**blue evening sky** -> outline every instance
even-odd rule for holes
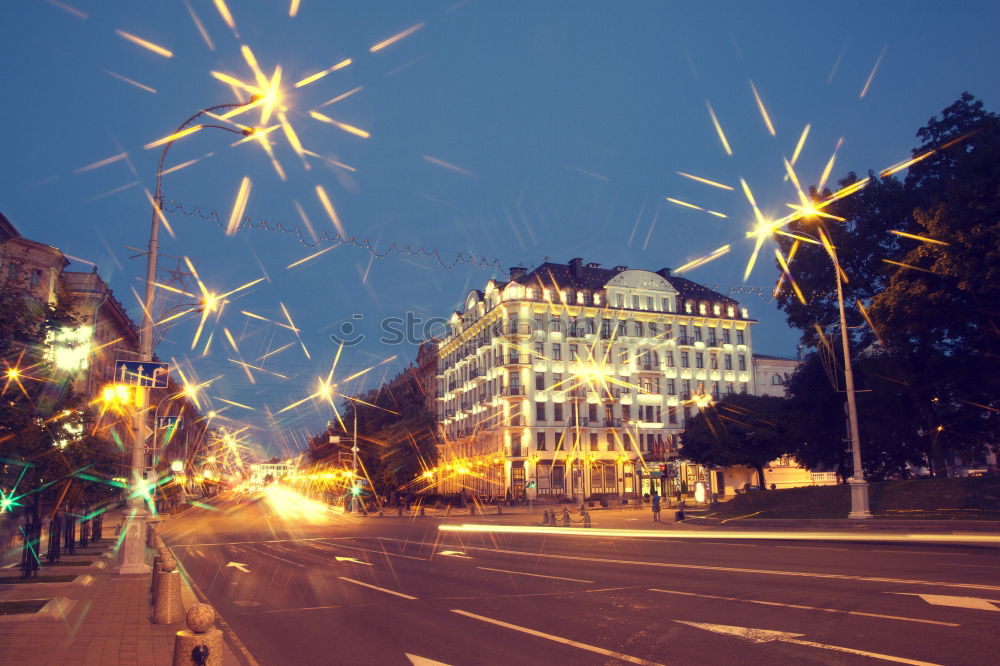
[[[769,247],[746,283],[742,277],[753,243],[743,238],[753,216],[742,192],[712,188],[677,175],[680,170],[736,186],[745,177],[765,214],[780,216],[795,197],[781,167],[807,123],[812,127],[797,167],[804,184],[816,183],[840,136],[844,140],[832,178],[895,164],[909,156],[916,130],[967,89],[997,110],[1000,5],[988,2],[723,2],[495,0],[396,2],[302,0],[296,18],[289,17],[290,0],[228,0],[238,35],[226,25],[212,0],[17,0],[8,6],[0,30],[3,85],[0,209],[27,237],[57,246],[79,260],[72,269],[89,270],[93,261],[137,321],[144,262],[124,246],[145,247],[151,210],[143,190],[152,190],[159,150],[143,148],[204,106],[234,101],[234,93],[209,72],[253,79],[239,46],[249,45],[268,74],[281,65],[289,120],[308,151],[307,170],[279,128],[269,135],[288,180],[279,179],[259,143],[231,146],[236,136],[209,129],[177,141],[166,166],[202,159],[165,177],[165,198],[228,217],[242,178],[252,183],[246,214],[255,221],[302,225],[296,201],[317,232],[335,231],[315,192],[322,185],[348,233],[385,249],[391,242],[436,249],[449,265],[457,253],[475,253],[506,267],[579,257],[609,266],[676,267],[731,242],[732,252],[685,275],[720,291],[773,287],[777,274]],[[216,225],[175,212],[167,214],[177,239],[162,233],[163,268],[189,256],[210,289],[224,291],[264,276],[267,280],[233,297],[191,350],[197,319],[180,319],[157,349],[162,358],[175,359],[202,381],[220,376],[207,393],[224,415],[253,426],[255,440],[275,450],[294,450],[330,416],[329,407],[308,403],[270,419],[266,416],[313,392],[316,376],[326,375],[337,347],[328,335],[349,320],[369,339],[343,353],[335,379],[399,355],[346,387],[357,390],[393,374],[415,355],[415,344],[380,345],[378,321],[410,311],[419,317],[448,316],[467,292],[503,272],[460,264],[449,271],[430,258],[393,255],[373,260],[365,249],[341,246],[295,268],[285,267],[315,251],[281,231],[245,230],[229,237]],[[792,357],[798,337],[766,297],[734,293],[760,322],[754,329],[755,351]],[[283,323],[282,303],[293,318],[311,360],[289,329],[245,316],[243,310]],[[766,132],[748,80],[753,79],[776,127],[776,138]],[[353,63],[297,90],[289,85],[348,58]],[[310,109],[371,134],[367,139],[309,117]],[[711,102],[734,153],[726,156],[706,111]],[[171,50],[165,58],[120,37],[118,29]],[[374,54],[368,47],[420,23],[422,28]],[[728,214],[724,219],[668,203],[668,196]],[[289,378],[254,371],[255,385],[231,359],[240,359]],[[881,54],[881,62],[863,99],[860,94]],[[231,349],[222,328],[230,330],[240,351]],[[94,168],[85,167],[123,153],[125,157]],[[322,103],[358,88],[352,95],[321,108]],[[206,335],[215,331],[211,347],[203,357]]]

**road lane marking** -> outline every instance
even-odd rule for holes
[[[983,565],[971,564],[949,563],[933,563],[934,565],[939,566],[971,567],[980,568],[996,568],[1000,569],[1000,566],[996,565]]]
[[[798,546],[778,545],[773,546],[777,548],[796,549],[803,549],[824,550],[847,551],[853,550],[854,549],[844,548],[818,547]]]
[[[417,597],[380,587],[360,581],[351,578],[340,576],[339,579],[372,589],[410,600],[414,600],[418,599]]]
[[[413,666],[449,666],[448,664],[408,653],[404,653]]]
[[[305,565],[293,561],[253,547],[248,545],[242,546],[247,549],[262,555],[276,559],[301,568],[305,568]]]
[[[227,563],[226,567],[233,567],[244,573],[249,573],[249,569],[247,569],[245,563],[231,562]]]
[[[878,582],[898,584],[950,587],[991,591],[1000,591],[1000,586],[966,583],[932,581],[838,574],[755,569],[704,565],[615,559],[543,553],[537,553],[505,549],[500,549],[465,545],[466,550],[479,550],[487,552],[559,559],[640,566],[727,572],[841,580],[847,580],[863,582]],[[432,543],[412,541],[411,543],[438,546]],[[378,537],[383,540],[398,541],[392,538]]]
[[[335,556],[335,560],[339,562],[344,561],[369,566],[374,566],[370,563],[356,558],[350,557]]]
[[[664,589],[660,588],[648,588],[649,591],[719,600],[743,602],[770,606],[774,606],[805,610],[854,615],[937,625],[952,627],[962,626],[956,623],[937,621],[858,611],[853,611],[776,602],[723,596]]]
[[[497,572],[545,578],[584,583],[593,583],[596,581],[588,580],[539,574],[533,573],[523,572],[479,566],[478,569]]]
[[[675,620],[676,622],[708,631],[732,636],[759,643],[776,641],[857,655],[916,666],[940,666],[933,663],[839,646],[818,643],[799,639],[802,634],[744,627]]]
[[[447,556],[465,559],[473,559],[462,551],[447,550],[443,550],[436,553],[442,556]]]
[[[940,595],[936,595],[916,593],[890,593],[893,594],[911,596],[917,596],[926,602],[932,605],[955,607],[978,610],[995,611],[1000,611],[1000,609],[993,603],[1000,603],[1000,600],[996,600],[973,597]]]
[[[662,666],[661,664],[618,652],[579,642],[517,625],[475,614],[459,609],[452,609],[450,612],[524,633],[530,635],[560,643],[610,657],[626,662],[648,666]]]
[[[396,557],[401,558],[420,561],[428,561],[427,558],[424,558],[401,554],[392,553],[382,550],[378,550],[356,547],[349,546],[338,543],[328,545],[335,545],[336,548],[341,548],[366,552],[392,557]],[[323,548],[323,545],[319,544],[309,543],[314,540],[302,540],[306,546],[307,545],[328,550],[328,548]]]
[[[346,607],[341,605],[327,605],[325,606],[305,607],[301,608],[281,609],[259,610],[254,612],[258,614],[270,614],[292,612],[316,610],[323,610]]]

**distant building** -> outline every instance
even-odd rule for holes
[[[56,301],[59,275],[70,262],[58,248],[28,239],[21,235],[9,220],[0,213],[0,281],[21,286],[27,290],[33,298],[43,303],[52,303]]]
[[[753,377],[756,395],[767,395],[784,398],[786,394],[786,388],[790,378],[803,362],[795,359],[759,354],[752,354]]]

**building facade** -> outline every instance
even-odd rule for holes
[[[485,496],[564,496],[574,498],[611,494],[630,497],[654,488],[671,491],[660,468],[677,458],[685,423],[707,400],[738,392],[753,392],[751,324],[755,323],[737,301],[662,269],[656,272],[617,266],[609,270],[575,257],[566,264],[545,263],[530,272],[514,268],[509,281],[492,281],[465,296],[463,311],[452,314],[448,333],[439,341],[437,400],[442,435],[435,483],[440,492],[467,491]],[[683,473],[704,481],[706,471],[691,465]]]
[[[753,373],[756,394],[785,398],[788,381],[802,363],[800,360],[754,353],[752,357]]]

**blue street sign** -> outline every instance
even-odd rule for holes
[[[180,416],[158,416],[156,425],[157,429],[167,429],[169,428],[180,429],[184,423]]]
[[[133,386],[152,388],[167,388],[168,363],[157,362],[119,361],[115,362],[115,381]]]

